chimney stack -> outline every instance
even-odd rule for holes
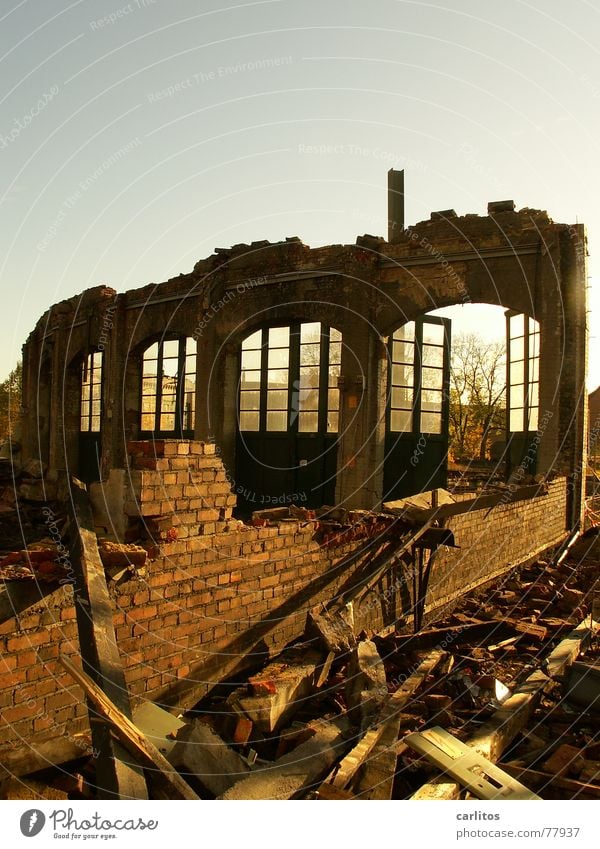
[[[404,227],[404,170],[398,170],[390,169],[388,172],[388,243],[395,243],[400,240]]]

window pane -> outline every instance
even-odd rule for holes
[[[392,365],[392,384],[396,386],[406,386],[413,387],[414,371],[413,366],[407,365]]]
[[[328,386],[338,388],[338,382],[341,370],[340,365],[333,365],[329,367],[329,371]]]
[[[81,432],[88,432],[89,430],[89,418],[86,416],[82,416],[81,419],[80,424],[80,428]]]
[[[93,402],[92,400],[91,408],[92,416],[99,416],[101,412],[101,404],[100,400],[94,400]]]
[[[82,401],[81,406],[81,416],[86,418],[89,417],[90,411],[90,405],[89,401]]]
[[[534,359],[529,361],[529,381],[539,381],[539,358]]]
[[[421,417],[421,432],[423,433],[440,434],[442,429],[442,419],[441,414],[428,412],[422,412]]]
[[[422,386],[428,388],[442,389],[443,383],[443,373],[442,369],[426,368],[422,368]]]
[[[90,388],[89,384],[84,383],[82,386],[81,397],[82,401],[86,401],[89,400],[90,396]]]
[[[423,324],[423,342],[438,345],[443,345],[444,341],[444,326],[441,324],[432,324],[425,322]],[[431,433],[435,431],[427,431]]]
[[[196,340],[191,337],[187,337],[186,342],[186,353],[188,356],[191,355],[196,356],[197,350],[197,344]]]
[[[318,387],[319,383],[319,372],[318,368],[312,367],[304,367],[300,369],[300,388]]]
[[[302,323],[300,329],[300,339],[301,343],[320,342],[321,332],[321,324],[317,322],[315,323]]]
[[[240,412],[240,429],[246,431],[259,431],[259,412]]]
[[[287,429],[287,412],[282,411],[280,412],[267,412],[267,430],[270,431],[285,432]]]
[[[422,390],[421,407],[423,411],[441,413],[443,396],[441,391],[433,390]]]
[[[167,340],[163,342],[163,358],[173,358],[177,359],[179,352],[179,340]]]
[[[412,431],[412,411],[408,410],[392,410],[390,416],[390,430],[396,432],[408,432]]]
[[[524,382],[524,361],[512,361],[510,364],[510,384],[512,385]]]
[[[154,343],[148,348],[146,350],[144,354],[144,359],[152,360],[152,359],[156,360],[158,357],[158,350],[159,348],[158,343]]]
[[[258,411],[260,408],[260,393],[256,391],[246,392],[240,392],[240,409],[245,410]]]
[[[95,432],[99,432],[100,430],[100,416],[92,416],[90,422],[90,431]]]
[[[511,409],[509,419],[509,430],[512,432],[522,432],[524,427],[523,420],[523,409]]]
[[[156,395],[150,396],[142,396],[142,412],[145,413],[155,412],[156,408]]]
[[[196,371],[196,355],[190,355],[186,357],[185,364],[185,370],[187,375],[194,375]]]
[[[391,394],[391,407],[395,409],[411,409],[413,404],[413,392],[412,388],[398,387],[392,387]]]
[[[174,358],[164,358],[162,363],[163,371],[163,376],[173,378],[177,377],[178,371],[178,359]]]
[[[510,354],[511,360],[522,360],[524,357],[524,341],[523,337],[519,337],[521,338],[514,339],[510,341]]]
[[[287,347],[289,346],[289,327],[269,328],[268,344],[270,348]]]
[[[538,426],[538,408],[536,407],[531,409],[529,413],[529,430],[537,430]]]
[[[90,386],[91,392],[91,396],[92,400],[99,400],[101,396],[101,384],[92,384],[91,388]]]
[[[149,414],[142,414],[141,419],[141,427],[142,431],[150,431],[154,429],[154,416]]]
[[[252,350],[250,351],[243,351],[242,353],[241,366],[242,370],[260,369],[261,365],[261,350]]]
[[[278,389],[279,388],[287,388],[288,384],[288,369],[270,369],[268,372],[268,388]]]
[[[510,404],[511,408],[522,408],[524,405],[524,387],[521,383],[517,385],[512,385],[510,388]]]
[[[444,348],[430,345],[426,345],[423,347],[422,360],[424,366],[434,366],[442,369],[444,357]]]
[[[258,330],[249,336],[243,341],[242,346],[242,350],[247,350],[260,349],[262,345],[262,330]]]
[[[414,359],[414,343],[410,342],[394,342],[392,349],[392,360],[396,363],[413,363]]]
[[[339,389],[328,389],[328,408],[330,411],[339,409]]]
[[[330,344],[329,349],[329,361],[330,365],[337,364],[341,363],[341,343],[336,342]]]
[[[288,394],[287,390],[270,390],[267,394],[267,410],[283,410],[287,411],[288,405]]]
[[[517,337],[524,335],[525,317],[522,313],[509,317],[509,334],[511,340]]]
[[[411,321],[405,324],[394,332],[393,337],[394,341],[398,340],[399,341],[403,340],[410,341],[414,340],[415,336],[415,323]]]
[[[165,431],[171,431],[175,429],[175,414],[162,414],[160,417],[160,430]]]
[[[91,356],[94,371],[101,371],[102,363],[102,351],[97,351],[99,352],[94,352]]]
[[[299,395],[300,409],[305,410],[318,410],[319,402],[319,393],[318,389],[301,389]]]
[[[142,382],[142,391],[144,395],[155,395],[157,390],[157,379],[155,378],[145,377]]]
[[[260,388],[260,371],[245,371],[241,373],[241,387],[249,389],[256,389]]]
[[[327,431],[330,433],[338,431],[339,423],[339,416],[338,412],[329,411],[327,419]]]
[[[539,323],[534,319],[530,317],[528,319],[529,326],[529,330],[530,334],[536,332],[539,328]]]
[[[320,344],[302,344],[300,350],[300,363],[304,366],[318,366],[320,362]]]
[[[161,413],[170,413],[175,412],[176,402],[176,396],[173,394],[163,394],[161,400]]]
[[[281,348],[277,349],[269,350],[268,355],[268,368],[287,368],[289,363],[289,348]]]
[[[156,359],[148,360],[144,359],[143,370],[143,377],[157,375],[157,368],[158,364]]]
[[[529,390],[529,407],[537,407],[539,404],[539,383],[531,383]]]
[[[314,412],[300,412],[299,417],[298,430],[303,433],[310,432],[316,432],[318,429],[318,413]]]
[[[341,342],[342,340],[342,333],[336,329],[332,327],[331,329],[330,327],[330,338],[331,342]]]
[[[529,352],[530,358],[534,357],[538,357],[540,352],[540,337],[539,333],[530,335],[529,340]]]

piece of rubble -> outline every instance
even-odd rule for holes
[[[169,762],[184,775],[194,775],[214,796],[220,796],[249,772],[246,762],[234,751],[206,724],[196,720],[177,731],[175,746],[168,755]]]
[[[345,696],[349,709],[357,712],[358,717],[357,724],[364,728],[368,725],[377,714],[388,695],[385,668],[375,644],[369,640],[362,640],[352,652],[348,666],[345,690]]]

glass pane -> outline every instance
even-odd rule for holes
[[[431,324],[427,322],[423,322],[423,342],[438,345],[443,345],[444,341],[444,326],[441,324]],[[435,431],[427,431],[430,432],[437,432]]]
[[[261,350],[242,351],[241,366],[242,370],[256,370],[261,368]]]
[[[339,409],[339,389],[328,389],[328,409],[331,411]]]
[[[529,361],[529,379],[531,382],[539,380],[539,358],[534,359]]]
[[[82,387],[81,396],[81,400],[84,401],[89,400],[90,396],[90,388],[89,384],[83,384]]]
[[[157,378],[144,377],[142,383],[142,391],[144,395],[155,395],[157,390]]]
[[[534,319],[530,317],[528,319],[529,326],[529,330],[530,334],[535,332],[540,329],[539,328],[539,323]]]
[[[314,367],[305,367],[300,369],[300,388],[318,387],[319,383],[319,369]]]
[[[512,432],[522,432],[524,427],[523,420],[523,409],[511,409],[509,419],[509,430]]]
[[[148,360],[144,359],[143,370],[143,377],[157,375],[157,368],[158,364],[156,359]]]
[[[175,414],[162,414],[160,417],[160,430],[165,431],[171,431],[175,429]]]
[[[102,365],[102,351],[97,351],[99,352],[94,352],[91,356],[93,367],[95,371],[101,371]]]
[[[392,384],[396,386],[406,386],[413,387],[414,371],[413,366],[407,365],[392,365]]]
[[[256,391],[240,392],[240,410],[247,410],[258,411],[260,408],[260,393]]]
[[[191,337],[187,337],[186,342],[186,354],[195,356],[197,352],[197,342]]]
[[[283,410],[287,411],[288,405],[288,394],[287,390],[272,390],[267,392],[267,410]]]
[[[531,383],[529,389],[529,407],[537,407],[539,404],[539,383]]]
[[[256,389],[260,388],[260,377],[261,375],[260,371],[245,371],[241,373],[241,384],[242,388],[251,389]]]
[[[246,431],[259,431],[259,412],[240,412],[240,429]]]
[[[442,419],[441,414],[428,412],[421,412],[421,433],[440,434],[442,431]]]
[[[290,334],[289,327],[269,328],[268,343],[270,348],[287,347],[289,346],[289,338]]]
[[[185,366],[185,370],[187,375],[194,375],[196,371],[196,355],[191,355],[186,357]]]
[[[176,396],[169,394],[163,394],[161,401],[161,413],[170,413],[175,412],[176,402]]]
[[[149,360],[154,359],[155,361],[158,357],[158,353],[159,347],[158,343],[154,343],[148,348],[146,350],[144,354],[144,360],[148,359]]]
[[[142,412],[145,413],[155,412],[156,408],[156,395],[150,396],[142,396]]]
[[[299,432],[305,433],[308,432],[316,432],[318,429],[318,413],[314,412],[299,412],[298,428]]]
[[[408,432],[412,431],[412,411],[408,410],[392,410],[390,416],[390,429],[394,432]]]
[[[81,418],[80,425],[80,431],[83,432],[88,432],[89,430],[89,417],[85,416]]]
[[[394,363],[414,363],[414,343],[410,342],[393,342],[392,359]]]
[[[441,413],[443,396],[441,391],[433,390],[422,390],[421,407],[422,411]]]
[[[196,383],[194,374],[190,375],[187,375],[185,379],[184,388],[184,392],[194,394],[195,390]]]
[[[443,366],[444,352],[444,348],[434,346],[426,345],[423,347],[422,358],[423,366],[435,366],[440,368]]]
[[[262,345],[262,330],[258,330],[249,336],[243,341],[242,346],[242,351],[249,350],[260,349]]]
[[[341,342],[342,340],[342,333],[334,328],[332,326],[330,329],[330,338],[331,342]]]
[[[89,417],[90,411],[90,405],[89,401],[83,401],[81,404],[81,410],[80,412],[82,417]]]
[[[403,340],[410,341],[414,340],[415,336],[415,323],[411,321],[396,330],[393,335],[393,341],[399,341]]]
[[[94,400],[92,403],[91,408],[92,416],[99,416],[101,412],[101,404],[100,400]]]
[[[509,334],[511,340],[517,337],[524,335],[525,320],[525,316],[523,314],[520,314],[509,317]]]
[[[302,344],[300,350],[300,363],[304,366],[318,366],[320,362],[320,344]]]
[[[330,411],[327,418],[327,431],[330,433],[338,431],[339,425],[339,416],[338,412],[334,412]]]
[[[91,398],[94,400],[99,400],[101,396],[101,384],[92,384],[91,389]]]
[[[511,408],[522,408],[524,405],[524,386],[520,384],[510,386],[510,404]]]
[[[301,389],[299,395],[300,409],[305,410],[318,410],[319,404],[319,393],[318,389]]]
[[[537,430],[538,426],[538,408],[536,407],[531,409],[529,415],[529,430]]]
[[[340,342],[330,343],[329,350],[329,361],[330,365],[337,364],[341,363],[341,349],[342,347]]]
[[[93,416],[91,417],[90,426],[90,431],[95,432],[99,432],[100,430],[100,416]]]
[[[515,384],[524,382],[524,361],[514,361],[510,363],[510,380],[511,386]]]
[[[173,378],[177,377],[178,371],[178,360],[175,358],[165,358],[162,363],[163,371],[163,376]]]
[[[443,385],[443,373],[442,369],[426,368],[422,368],[422,386],[428,388],[442,389]]]
[[[268,372],[268,388],[287,388],[288,384],[288,369],[270,369]]]
[[[300,339],[301,343],[319,342],[321,335],[321,324],[317,322],[312,323],[302,323],[300,329]]]
[[[340,365],[336,364],[329,367],[328,373],[329,371],[328,386],[338,388],[338,382],[341,370]]]
[[[272,431],[285,432],[287,429],[287,412],[282,411],[280,412],[267,412],[267,431]]]
[[[173,358],[177,359],[179,354],[179,340],[168,340],[163,342],[163,358]]]
[[[149,431],[153,430],[154,426],[154,416],[149,414],[143,414],[141,417],[141,427],[142,431]]]
[[[395,409],[411,409],[413,404],[413,392],[412,388],[398,387],[393,387],[391,391],[391,407]]]
[[[523,337],[519,337],[510,341],[510,356],[512,361],[521,360],[524,358],[524,341]]]
[[[281,348],[279,349],[270,349],[268,353],[268,368],[287,368],[289,363],[289,348]]]

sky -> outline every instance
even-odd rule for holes
[[[600,6],[592,0],[502,0],[444,0],[434,3],[406,0],[263,0],[224,3],[213,0],[0,0],[0,287],[0,380],[15,366],[28,333],[49,305],[103,282],[119,292],[186,272],[217,247],[296,235],[311,246],[354,242],[358,233],[386,234],[386,177],[389,167],[405,168],[406,224],[427,219],[433,209],[485,214],[488,201],[512,198],[518,207],[545,208],[556,222],[587,224],[589,237],[590,389],[600,384],[600,268],[598,264],[600,139]],[[472,328],[486,327],[478,317]]]

